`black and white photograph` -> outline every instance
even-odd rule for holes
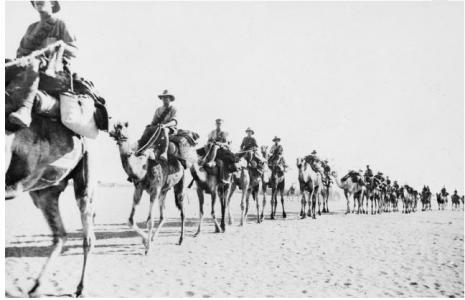
[[[5,63],[4,118],[5,177],[4,196],[4,297],[170,298],[464,298],[464,1],[56,1],[2,1],[2,38]]]

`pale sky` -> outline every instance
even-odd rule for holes
[[[133,140],[137,139],[161,102],[156,96],[166,88],[175,95],[180,127],[198,132],[204,142],[217,117],[225,118],[225,128],[233,139],[233,149],[237,150],[248,126],[254,127],[259,145],[270,144],[274,135],[281,136],[286,158],[293,168],[287,175],[287,182],[296,182],[295,159],[316,149],[322,158],[328,158],[341,176],[351,169],[365,168],[367,163],[376,171],[380,170],[401,183],[409,183],[419,190],[423,184],[428,184],[436,191],[443,185],[463,193],[464,175],[464,61],[463,2],[388,3],[384,2],[291,2],[129,2],[64,2],[58,16],[67,21],[77,38],[80,51],[78,67],[81,74],[94,82],[107,100],[110,114],[118,119],[129,121]],[[39,18],[28,2],[6,2],[6,56],[14,56],[20,39],[29,24]],[[99,151],[96,169],[98,180],[124,182],[126,177],[122,169],[116,144],[103,132],[96,142]]]

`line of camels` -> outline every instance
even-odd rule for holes
[[[263,173],[249,167],[246,161],[242,159],[235,164],[237,171],[232,174],[230,182],[226,183],[219,179],[218,165],[206,170],[198,165],[199,156],[195,149],[184,136],[177,138],[177,156],[182,158],[184,162],[172,157],[165,161],[155,161],[143,155],[138,157],[128,135],[128,123],[116,122],[109,135],[116,141],[124,171],[133,179],[134,186],[133,203],[128,223],[142,239],[146,255],[150,250],[151,242],[156,239],[165,222],[164,213],[167,192],[173,188],[175,203],[180,212],[181,224],[179,244],[183,243],[185,226],[184,199],[185,190],[195,182],[199,201],[199,223],[195,237],[201,233],[204,214],[203,206],[206,193],[211,197],[211,216],[217,232],[224,232],[226,228],[226,216],[232,224],[232,218],[229,208],[234,189],[242,189],[240,224],[245,226],[249,209],[249,198],[253,198],[256,205],[257,223],[263,222],[267,188],[271,189],[271,220],[277,217],[278,197],[281,201],[282,217],[286,218],[284,199],[285,176],[283,170],[276,166],[270,166]],[[29,292],[29,296],[40,296],[40,286],[56,259],[61,253],[66,242],[66,234],[59,208],[59,197],[68,185],[69,179],[73,181],[76,201],[80,212],[83,229],[83,262],[81,276],[76,292],[76,297],[85,295],[86,269],[89,254],[95,243],[94,222],[95,214],[94,210],[96,179],[93,172],[93,153],[88,147],[85,139],[75,134],[58,122],[35,115],[30,127],[12,131],[6,130],[5,199],[13,199],[22,193],[29,192],[34,203],[42,212],[53,234],[53,246],[50,254]],[[312,170],[305,159],[298,159],[299,181],[302,198],[301,217],[316,217],[316,203],[318,203],[318,214],[328,212],[329,185],[324,185],[320,174]],[[368,203],[362,199],[372,199],[373,212],[397,210],[397,201],[391,202],[379,199],[389,199],[377,191],[363,186],[351,176],[345,176],[339,180],[336,173],[331,173],[336,183],[343,191],[347,199],[347,212],[349,212],[349,198],[355,198],[353,211],[368,213]],[[150,195],[150,205],[145,231],[137,226],[134,216],[144,191]],[[404,204],[403,212],[409,213],[416,210],[416,199],[408,189],[404,188],[399,196]],[[22,80],[25,87],[37,85],[39,80],[37,71],[30,65]],[[153,209],[157,202],[160,210],[160,222],[155,229]],[[154,147],[160,146],[164,137],[159,129],[154,137]],[[215,202],[218,197],[221,208],[221,218],[217,218],[215,212]],[[18,107],[6,107],[6,116]],[[266,156],[267,148],[262,146],[261,150]],[[262,194],[262,202],[258,199],[260,190]],[[190,183],[188,173],[193,178]]]

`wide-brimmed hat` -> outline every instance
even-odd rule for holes
[[[278,137],[276,136],[271,140],[274,142],[278,141],[277,142],[281,141],[282,140]]]
[[[381,172],[377,172],[377,175],[381,175],[382,177],[383,173]]]
[[[311,153],[312,155],[317,154],[317,151],[315,150],[314,149]]]
[[[222,123],[225,121],[223,119],[219,118],[218,117],[215,121],[215,123],[219,124],[217,123]]]
[[[60,1],[51,1],[52,3],[52,11],[53,13],[57,13],[61,8],[59,2]],[[34,2],[36,1],[30,1],[33,7],[34,7]]]
[[[170,101],[174,101],[175,99],[174,95],[171,94],[167,91],[169,90],[164,90],[162,94],[158,95],[159,99],[170,98]]]
[[[253,136],[254,133],[254,130],[249,127],[245,130],[246,134],[247,132],[251,132]]]

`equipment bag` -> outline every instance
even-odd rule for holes
[[[95,108],[94,101],[89,95],[76,95],[72,93],[65,93],[60,95],[60,104],[61,120],[64,126],[78,134],[88,138],[95,139],[98,135],[98,129],[94,117]]]

